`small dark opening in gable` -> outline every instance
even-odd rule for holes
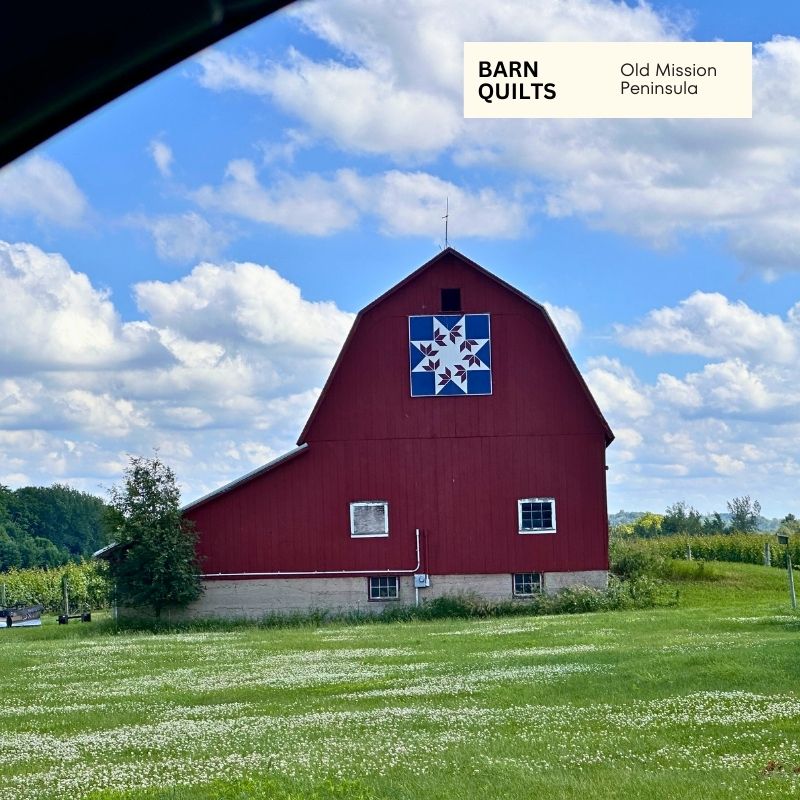
[[[461,311],[461,292],[460,288],[443,288],[441,291],[441,312],[454,312]]]

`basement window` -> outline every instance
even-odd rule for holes
[[[555,502],[554,498],[537,497],[518,500],[518,515],[519,533],[551,533],[556,531],[556,523]]]
[[[513,574],[513,597],[529,597],[541,593],[542,589],[542,574],[539,572],[531,572],[527,573],[517,573]]]
[[[351,537],[385,537],[389,535],[388,520],[388,501],[359,501],[350,504],[350,515]]]
[[[441,291],[441,312],[457,312],[461,311],[461,292],[460,288],[443,288]]]
[[[399,600],[399,578],[395,576],[368,577],[368,597],[370,601]]]

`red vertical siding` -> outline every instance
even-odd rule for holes
[[[607,569],[605,449],[610,433],[542,310],[452,253],[448,253],[363,314],[304,434],[307,451],[261,475],[188,510],[200,533],[199,547],[206,573],[403,569],[415,567],[414,530],[423,530],[425,559],[421,569],[434,574]],[[442,287],[460,287],[464,313],[491,313],[493,393],[487,396],[412,398],[409,390],[408,316],[439,312],[439,292]],[[349,502],[368,499],[389,501],[390,537],[353,540],[349,530]],[[517,499],[533,496],[553,496],[556,500],[557,533],[520,535],[517,530]]]

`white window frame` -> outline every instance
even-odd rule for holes
[[[381,575],[377,576],[370,576],[367,578],[368,598],[368,602],[394,602],[400,600],[400,583],[399,576],[393,575]],[[394,580],[394,596],[389,596],[385,597],[379,596],[373,596],[373,581],[390,581]],[[380,591],[380,585],[376,589]]]
[[[542,572],[526,572],[522,573],[512,573],[512,596],[516,598],[530,598],[542,594],[544,589],[544,576]],[[527,592],[517,592],[517,577],[522,577],[528,575],[539,575],[539,587],[537,591]]]
[[[355,501],[350,503],[349,507],[350,511],[350,530],[351,538],[367,538],[388,537],[389,533],[389,520],[388,501]],[[384,509],[384,531],[371,533],[355,533],[355,521],[354,514],[355,508],[360,506],[382,506]]]
[[[555,533],[557,529],[556,526],[556,502],[554,497],[532,497],[518,500],[518,532],[521,534],[532,534]],[[523,529],[523,503],[533,503],[534,502],[543,503],[548,501],[551,505],[552,526],[548,528]]]

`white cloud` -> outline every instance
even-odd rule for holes
[[[169,178],[172,174],[172,166],[174,159],[173,151],[170,146],[160,139],[154,139],[149,143],[148,150],[158,170],[162,177]]]
[[[624,366],[619,360],[601,357],[590,359],[585,377],[600,408],[612,418],[622,418],[630,420],[639,420],[649,415],[652,411],[652,402],[631,369]]]
[[[88,201],[70,173],[63,165],[48,157],[36,154],[0,169],[0,212],[12,215],[32,214],[42,223],[53,223],[68,227],[80,225],[88,210]]]
[[[12,244],[0,241],[0,357],[5,375],[17,370],[94,368],[101,369],[133,364],[145,360],[151,363],[169,356],[159,342],[155,331],[146,323],[122,323],[108,294],[93,287],[85,274],[73,271],[64,258],[57,254],[49,254],[30,244]]]
[[[350,67],[334,62],[320,64],[294,53],[289,66],[271,64],[261,65],[215,51],[207,51],[197,58],[202,69],[200,84],[215,90],[237,89],[269,96],[283,108],[306,122],[316,134],[328,137],[344,149],[368,153],[400,153],[413,156],[431,154],[451,144],[460,126],[460,116],[447,99],[429,91],[412,90],[396,84],[390,78],[361,67]]]
[[[574,309],[567,307],[560,307],[545,301],[543,304],[545,308],[567,346],[572,346],[577,342],[582,330],[582,322],[579,315]]]
[[[790,315],[785,322],[775,314],[767,315],[754,311],[741,301],[733,303],[720,293],[708,293],[697,291],[674,307],[666,307],[650,312],[642,322],[632,326],[616,326],[617,338],[625,345],[649,354],[658,353],[694,354],[709,357],[723,357],[742,356],[753,358],[766,358],[783,363],[794,363],[800,354],[800,320]]]
[[[710,457],[718,474],[726,476],[735,475],[744,471],[746,466],[744,462],[727,454],[718,455],[712,453]]]
[[[351,227],[358,218],[355,210],[340,198],[336,182],[314,175],[298,178],[286,175],[280,177],[269,186],[262,185],[258,178],[255,165],[250,161],[242,159],[229,162],[224,183],[218,187],[204,186],[192,193],[193,198],[201,207],[221,211],[254,221],[275,225],[296,233],[323,236]]]
[[[203,217],[195,212],[187,212],[182,214],[172,214],[150,217],[143,215],[133,215],[128,218],[131,223],[148,231],[152,236],[158,256],[165,261],[184,262],[216,257],[232,239],[228,231],[216,229]]]
[[[322,62],[292,49],[280,62],[214,50],[200,56],[200,83],[214,90],[235,89],[267,98],[300,121],[316,138],[326,137],[342,150],[388,156],[398,161],[433,162],[445,156],[461,167],[488,167],[518,180],[526,176],[539,190],[535,205],[552,217],[576,216],[594,226],[647,240],[656,247],[668,246],[685,234],[719,234],[740,260],[769,278],[800,267],[800,149],[800,40],[782,35],[755,47],[753,65],[753,120],[463,120],[462,107],[463,41],[658,41],[691,37],[688,18],[677,21],[646,5],[598,0],[547,1],[534,4],[521,0],[491,4],[476,0],[460,4],[456,14],[450,0],[405,2],[402,15],[389,1],[333,0],[294,6],[289,13],[334,51],[335,57]]]
[[[134,288],[142,319],[122,323],[109,295],[93,287],[87,276],[75,271],[60,254],[48,254],[33,245],[0,243],[0,448],[0,483],[51,482],[56,477],[93,492],[117,479],[127,452],[148,453],[157,446],[184,479],[188,496],[196,496],[252,468],[293,444],[354,318],[330,302],[311,302],[302,297],[300,290],[269,267],[250,263],[202,264],[178,281],[140,283]]]
[[[445,210],[445,202],[449,204],[449,231],[451,240],[480,237],[491,238],[511,238],[520,234],[524,228],[526,219],[524,205],[511,189],[510,196],[501,195],[493,189],[483,188],[472,191],[424,172],[402,172],[394,170],[376,176],[362,177],[351,171],[341,171],[338,176],[340,184],[364,214],[378,217],[382,232],[391,235],[418,235],[438,239],[443,238],[443,217]]]
[[[584,1],[531,3],[515,0],[500,4],[488,4],[479,0],[460,3],[456,12],[450,2],[406,2],[401,15],[394,4],[384,1],[346,0],[342,2],[308,3],[289,10],[302,24],[341,53],[341,60],[315,61],[292,49],[284,62],[265,61],[252,54],[235,56],[215,49],[198,56],[200,84],[215,91],[234,89],[270,98],[303,121],[318,135],[328,137],[345,150],[383,154],[402,159],[432,157],[457,143],[469,126],[464,125],[462,105],[463,41],[506,41],[579,40],[603,37],[613,42],[636,38],[646,41],[675,37],[677,29],[646,6],[631,8],[623,4]]]
[[[725,499],[745,492],[760,498],[768,514],[786,514],[800,467],[800,374],[796,367],[800,341],[799,308],[795,305],[784,317],[763,314],[742,303],[734,303],[722,295],[695,293],[674,307],[651,311],[637,326],[619,326],[621,342],[646,352],[692,354],[710,360],[681,374],[660,373],[653,382],[643,380],[618,360],[594,359],[585,377],[614,429],[625,432],[609,451],[611,498],[619,490],[629,498],[638,496],[640,508],[660,508],[666,495],[671,500],[685,499],[705,511],[724,509]]]
[[[254,221],[275,225],[296,233],[324,236],[352,227],[363,217],[377,218],[382,233],[392,236],[426,236],[437,240],[443,238],[443,215],[448,201],[451,237],[454,241],[471,237],[510,238],[521,234],[526,224],[525,205],[513,187],[506,196],[488,188],[469,189],[424,172],[404,172],[393,170],[366,177],[353,170],[340,170],[330,177],[313,174],[298,176],[280,175],[268,185],[262,181],[253,162],[243,159],[229,162],[225,181],[218,187],[204,186],[192,193],[193,199],[203,207]]]

